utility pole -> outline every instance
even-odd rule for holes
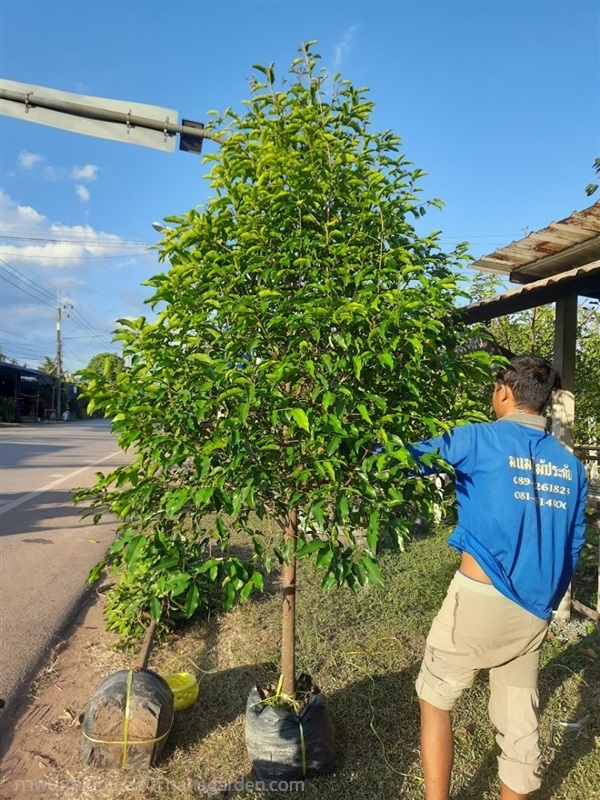
[[[62,353],[61,330],[62,311],[57,290],[57,339],[56,362],[57,384],[57,392],[56,413],[57,421],[60,421],[61,417],[61,392],[62,370]]]

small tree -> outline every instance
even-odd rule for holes
[[[119,375],[125,370],[125,363],[123,357],[111,352],[103,352],[92,357],[85,370],[86,374],[94,373],[103,376],[108,384],[115,388]]]
[[[40,362],[38,369],[45,374],[50,375],[54,374],[56,370],[56,361],[49,356],[45,356],[42,362]]]
[[[283,694],[294,695],[295,559],[312,555],[324,572],[323,586],[383,584],[376,562],[378,539],[389,534],[401,544],[410,532],[405,509],[410,500],[423,511],[431,506],[434,491],[426,480],[410,475],[411,459],[406,443],[444,430],[447,420],[471,415],[470,382],[489,381],[489,356],[461,347],[471,332],[452,318],[460,291],[455,272],[465,254],[464,245],[447,255],[440,250],[436,234],[419,237],[410,219],[422,217],[428,204],[419,200],[418,180],[423,174],[399,153],[400,139],[395,133],[370,131],[371,102],[348,82],[336,79],[332,90],[308,45],[291,66],[292,81],[277,89],[273,67],[255,67],[265,78],[255,81],[243,114],[229,110],[212,124],[224,141],[218,153],[204,157],[213,164],[209,177],[214,194],[203,209],[167,220],[174,226],[161,245],[161,259],[170,261],[170,270],[147,281],[155,290],[152,305],[162,307],[155,322],[122,320],[118,336],[131,360],[131,370],[119,376],[114,392],[99,377],[91,381],[92,407],[99,405],[112,415],[123,446],[135,445],[136,462],[99,480],[92,496],[95,507],[105,504],[127,522],[118,549],[139,547],[138,531],[166,520],[177,528],[199,526],[208,515],[217,515],[213,535],[223,545],[234,527],[247,532],[264,567],[270,559],[252,515],[278,520],[284,539],[274,552],[283,564]],[[261,579],[242,570],[223,573],[226,606],[239,590],[244,600]],[[206,567],[217,578],[217,563],[212,557]]]

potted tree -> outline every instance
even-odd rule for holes
[[[216,518],[212,534],[225,550],[231,529],[245,530],[253,542],[255,566],[233,562],[209,551],[197,573],[221,581],[228,607],[238,591],[243,601],[262,584],[261,572],[274,554],[282,564],[283,605],[281,679],[274,699],[255,686],[248,703],[247,732],[253,765],[262,777],[314,775],[333,767],[332,731],[324,700],[311,681],[297,688],[295,661],[296,559],[312,557],[323,572],[323,587],[383,585],[376,559],[378,542],[384,534],[402,544],[411,529],[404,509],[410,501],[425,512],[435,500],[435,487],[409,471],[413,463],[405,443],[442,431],[448,418],[476,414],[476,401],[469,398],[467,384],[489,379],[490,356],[463,347],[469,331],[454,315],[462,291],[456,273],[466,256],[464,244],[450,253],[441,251],[436,233],[419,236],[413,224],[438,200],[421,201],[417,182],[423,174],[400,154],[400,137],[389,131],[375,132],[369,127],[373,106],[363,90],[318,70],[318,58],[307,43],[291,66],[289,81],[277,87],[273,66],[259,66],[243,113],[230,109],[211,123],[222,144],[204,159],[213,165],[208,175],[213,194],[203,208],[170,218],[159,253],[171,268],[146,282],[155,289],[151,304],[160,309],[155,320],[123,321],[118,335],[132,364],[109,393],[96,375],[90,390],[95,402],[112,415],[123,444],[136,446],[135,463],[99,480],[92,505],[109,507],[125,520],[124,541],[116,546],[136,560],[144,544],[131,519],[168,520],[169,531]],[[270,552],[253,520],[268,516],[280,522],[283,540]],[[174,584],[197,597],[200,585],[178,567]],[[321,742],[312,730],[320,726],[325,732]]]

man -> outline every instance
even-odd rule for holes
[[[549,620],[569,585],[584,541],[586,485],[584,466],[547,431],[546,419],[541,415],[554,389],[560,388],[560,377],[546,361],[529,355],[512,359],[495,383],[493,401],[496,423],[463,425],[438,438],[417,444],[411,450],[416,457],[435,452],[455,470],[458,523],[448,542],[462,554],[461,563],[427,638],[425,654],[416,684],[421,710],[421,746],[427,800],[448,800],[453,759],[453,742],[450,712],[464,689],[471,686],[479,669],[490,669],[490,719],[498,731],[497,741],[502,751],[498,761],[502,800],[523,800],[541,785],[537,685],[540,650],[546,636]]]

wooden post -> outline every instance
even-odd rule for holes
[[[554,365],[561,375],[562,383],[562,390],[555,393],[553,405],[553,419],[552,432],[559,441],[572,452],[574,443],[575,385],[575,368],[577,325],[577,305],[578,297],[575,295],[556,301],[555,341],[554,346]],[[561,619],[569,619],[571,611],[571,587],[570,585],[556,612],[556,616]]]
[[[298,524],[297,509],[293,509],[289,514],[284,537],[284,542],[291,541],[291,556],[289,565],[284,562],[282,572],[283,598],[282,619],[282,693],[291,697],[295,695],[295,612],[296,590],[296,561],[295,554],[297,542],[297,528]]]
[[[597,634],[600,640],[600,536],[599,536],[598,559],[598,583],[597,606],[597,621]],[[596,520],[596,526],[600,535],[600,514]]]

